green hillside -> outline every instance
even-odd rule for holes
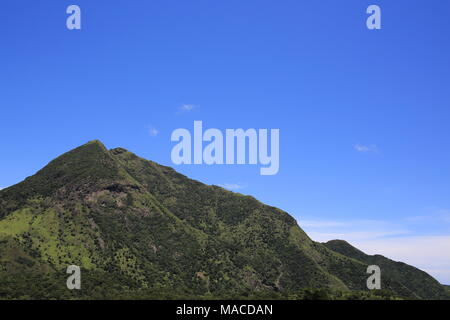
[[[294,219],[284,211],[263,204],[253,198],[191,180],[171,169],[143,159],[121,148],[107,150],[100,141],[92,141],[57,158],[33,176],[14,186],[0,191],[0,298],[108,298],[191,298],[248,297],[301,298],[326,296],[352,297],[352,292],[361,292],[360,297],[367,298],[370,294],[366,292],[366,267],[374,260],[365,260],[365,255],[354,256],[331,245],[313,242],[299,227]],[[445,298],[444,288],[423,272],[403,264],[391,264],[381,259],[382,265],[396,268],[382,277],[393,295],[414,298]],[[70,291],[66,289],[66,267],[73,264],[82,266],[82,291]],[[406,285],[414,276],[420,275],[413,286]],[[409,276],[402,276],[405,269]]]
[[[401,262],[397,262],[380,255],[368,255],[355,248],[345,241],[341,240],[334,240],[324,243],[328,248],[343,255],[357,260],[369,265],[376,265],[380,267],[382,275],[382,288],[398,293],[400,295],[419,299],[428,297],[441,298],[445,298],[447,295],[445,288],[437,281],[425,272],[414,267]]]

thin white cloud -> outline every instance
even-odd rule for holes
[[[378,151],[378,147],[375,145],[368,145],[356,144],[355,146],[354,144],[354,149],[359,152],[368,153],[368,152],[377,153]]]
[[[450,284],[450,236],[442,235],[419,235],[413,231],[416,224],[435,223],[448,218],[446,210],[437,210],[434,222],[427,216],[421,216],[406,218],[400,221],[366,220],[333,221],[323,220],[300,220],[299,224],[313,240],[321,242],[337,239],[346,240],[359,249],[368,254],[380,254],[396,261],[404,262],[425,271],[444,284]]]
[[[450,210],[448,209],[441,209],[437,211],[437,214],[438,218],[441,222],[450,223]]]
[[[423,215],[421,216],[419,216],[407,217],[403,219],[407,222],[415,223],[424,221],[428,219],[429,217],[430,216]]]
[[[444,223],[450,223],[450,210],[446,209],[436,209],[438,210],[433,210],[432,212],[425,215],[423,215],[408,217],[404,218],[405,221],[412,223],[418,223],[422,224],[425,223],[429,224]]]
[[[380,220],[364,220],[359,220],[338,221],[318,220],[300,220],[299,224],[315,241],[325,242],[330,240],[339,239],[350,241],[354,240],[355,241],[380,238],[397,236],[410,234],[411,232],[403,226],[389,222]]]
[[[221,187],[230,190],[235,190],[244,189],[246,186],[242,184],[236,183],[227,183],[219,185]]]
[[[148,132],[150,136],[154,137],[158,135],[159,133],[159,131],[154,127],[149,127]]]
[[[400,237],[384,239],[354,241],[352,244],[368,254],[381,254],[393,260],[404,262],[427,272],[444,284],[450,284],[450,236],[409,236],[405,237]]]
[[[368,240],[379,239],[387,237],[393,237],[410,234],[408,230],[397,229],[399,230],[383,231],[378,230],[374,231],[357,231],[329,233],[325,232],[316,232],[312,231],[307,233],[315,240],[321,242],[326,242],[330,240],[340,239],[348,241],[359,241]]]
[[[178,109],[177,114],[180,114],[189,112],[193,111],[193,110],[198,108],[198,106],[194,104],[182,104]]]
[[[308,220],[300,220],[302,221],[298,223],[303,227],[319,228],[332,227],[339,227],[346,226],[349,224],[344,222],[330,221]]]
[[[390,235],[395,234],[404,234],[409,231],[403,229],[399,224],[395,224],[391,222],[381,220],[367,219],[362,219],[341,221],[331,220],[305,220],[301,219],[298,222],[301,227],[312,231],[313,232],[317,231],[329,233],[335,233],[339,230],[338,234],[349,234],[355,232],[362,231],[360,230],[366,231],[370,230],[371,232],[382,233],[389,232]]]

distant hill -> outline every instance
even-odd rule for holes
[[[291,216],[282,210],[264,204],[251,197],[231,192],[216,186],[209,186],[190,179],[172,169],[141,158],[122,148],[107,150],[100,141],[92,141],[60,156],[34,175],[16,185],[0,191],[0,298],[8,299],[127,298],[183,298],[246,297],[258,294],[271,294],[275,297],[296,297],[317,296],[315,292],[305,288],[345,293],[341,297],[366,290],[367,268],[368,264],[379,264],[383,271],[383,284],[393,295],[411,298],[436,299],[449,297],[444,287],[427,274],[413,267],[378,256],[368,256],[340,240],[323,244],[312,241]],[[69,291],[66,287],[66,267],[74,264],[82,267],[82,291]],[[293,293],[301,291],[306,294],[298,296]]]
[[[428,297],[446,297],[445,289],[439,282],[426,273],[414,267],[401,262],[397,262],[380,255],[368,255],[357,249],[345,241],[341,240],[334,240],[324,243],[328,248],[343,255],[357,260],[369,265],[376,265],[380,267],[382,275],[382,288],[395,292],[402,296],[421,298]]]

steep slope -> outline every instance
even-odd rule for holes
[[[367,262],[329,249],[325,245],[313,242],[298,226],[295,219],[279,209],[265,205],[253,198],[230,192],[216,186],[209,186],[187,178],[172,169],[138,157],[122,148],[107,150],[100,141],[92,141],[57,158],[33,176],[14,186],[0,191],[0,297],[27,298],[67,298],[76,297],[101,298],[116,297],[125,292],[127,297],[153,297],[155,292],[167,292],[168,297],[188,297],[193,295],[222,296],[267,290],[281,292],[298,290],[306,287],[339,290],[365,290]],[[70,264],[80,265],[83,271],[83,292],[68,291],[65,287],[65,269]],[[403,292],[393,286],[394,293],[429,298],[436,298],[435,291]]]
[[[246,270],[244,275],[254,288],[297,289],[304,287],[324,287],[364,289],[364,265],[339,256],[312,241],[298,226],[295,220],[286,213],[276,208],[264,205],[252,197],[234,193],[215,186],[208,186],[183,176],[174,170],[143,159],[120,148],[111,151],[131,176],[135,177],[162,205],[183,221],[206,234],[216,242],[215,246],[221,248],[216,254],[227,251],[233,265]],[[346,265],[361,274],[344,283],[326,268],[336,263]]]
[[[380,255],[368,255],[357,249],[345,241],[341,240],[334,240],[324,243],[328,248],[343,255],[357,260],[369,265],[376,265],[380,267],[382,276],[382,288],[390,290],[406,297],[427,298],[448,298],[448,294],[443,286],[428,274],[414,267],[401,262],[397,262]]]

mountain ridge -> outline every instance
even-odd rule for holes
[[[342,246],[335,246],[314,242],[298,225],[296,220],[284,211],[264,204],[252,197],[232,192],[219,187],[206,185],[182,175],[173,169],[139,157],[123,148],[108,149],[98,140],[93,140],[58,157],[34,175],[15,185],[0,191],[0,272],[6,273],[14,282],[20,272],[30,273],[34,276],[62,274],[66,265],[78,264],[98,281],[99,274],[115,283],[122,290],[136,292],[141,289],[152,290],[176,290],[185,294],[220,296],[234,292],[290,292],[307,288],[326,288],[331,290],[350,291],[366,290],[366,269],[369,261],[363,252],[358,256],[342,250]],[[431,287],[427,289],[416,282],[406,290],[403,282],[411,278],[399,278],[395,272],[386,278],[387,287],[397,295],[412,298],[447,298],[444,287],[431,281],[429,275],[414,270],[413,274],[427,280]],[[64,283],[60,283],[54,297],[66,297]],[[27,295],[16,288],[9,291],[9,295]],[[95,288],[92,288],[87,297],[94,297]]]
[[[419,278],[424,286],[424,290],[438,286],[439,282],[421,270],[401,262],[394,261],[379,254],[373,255],[368,255],[353,246],[344,240],[332,240],[325,243],[324,245],[334,251],[363,262],[369,265],[376,265],[380,267],[383,274],[389,277],[389,283],[385,283],[385,286],[396,287],[395,291],[400,293],[405,296],[416,295],[413,288],[416,285],[418,273],[424,276]],[[428,294],[432,294],[430,291]]]

